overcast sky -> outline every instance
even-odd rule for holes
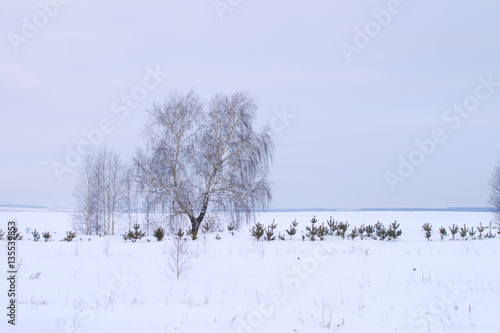
[[[1,1],[0,9],[0,204],[26,204],[50,206],[72,206],[71,192],[76,177],[69,151],[83,147],[89,140],[83,132],[91,133],[98,146],[105,144],[128,159],[142,142],[139,133],[145,121],[145,110],[172,89],[183,91],[193,88],[207,101],[217,92],[229,93],[244,89],[257,99],[259,108],[256,127],[273,127],[276,150],[270,176],[274,184],[273,208],[431,207],[487,206],[489,177],[500,155],[500,1],[351,1],[178,0],[111,1],[43,0],[38,1]]]

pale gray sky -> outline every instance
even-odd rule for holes
[[[76,149],[88,141],[83,131],[95,134],[104,119],[102,141],[128,159],[142,142],[139,135],[145,119],[145,110],[172,88],[184,91],[193,87],[207,101],[214,93],[246,90],[259,101],[258,126],[273,125],[276,149],[270,177],[274,183],[274,208],[310,208],[486,206],[489,176],[500,156],[500,55],[500,1],[335,1],[181,0],[109,1],[43,0],[39,1],[4,1],[0,3],[0,204],[30,204],[69,207],[76,173],[67,164],[68,149]],[[54,172],[54,165],[67,165],[64,174]]]

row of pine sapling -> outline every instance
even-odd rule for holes
[[[141,239],[146,236],[146,232],[140,230],[140,225],[137,223],[132,226],[132,230],[125,232],[122,236],[125,241],[130,240],[134,242]],[[52,236],[50,232],[47,231],[40,234],[36,229],[31,232],[34,242],[38,242],[43,237],[45,242],[51,241]],[[197,240],[197,234],[193,233],[189,230],[185,232],[181,229],[174,235],[177,237],[190,236],[193,240]],[[166,233],[162,227],[158,227],[154,232],[153,235],[158,241],[162,241]],[[76,233],[72,231],[67,231],[66,236],[60,241],[65,241],[70,242],[77,237]],[[24,239],[16,227],[11,240],[20,240]],[[212,232],[212,224],[207,223],[202,226],[203,233]],[[235,225],[234,223],[230,223],[227,228],[232,235],[234,235]],[[0,229],[0,240],[2,240],[7,234]],[[220,240],[220,237],[217,233],[216,239]]]
[[[318,240],[323,241],[328,236],[337,236],[343,239],[347,238],[353,240],[358,237],[361,239],[386,240],[395,240],[403,234],[399,224],[395,221],[386,228],[382,223],[378,222],[374,225],[363,225],[349,229],[350,225],[348,222],[336,221],[331,217],[326,223],[317,224],[318,221],[315,216],[311,220],[311,226],[305,226],[306,234],[301,236],[303,241],[307,239],[314,241]],[[264,239],[268,241],[273,241],[277,237],[281,240],[285,240],[285,236],[280,233],[276,236],[275,231],[277,225],[273,220],[272,224],[266,227],[258,221],[249,231],[256,240]],[[297,231],[298,222],[295,219],[286,231],[291,240]]]
[[[38,242],[43,236],[45,242],[51,241],[52,235],[47,231],[48,232],[43,232],[42,235],[35,229],[31,234],[32,234],[34,242]],[[71,231],[68,231],[65,238],[64,238],[60,241],[65,241],[69,242],[76,238],[76,233]],[[7,237],[9,240],[22,240],[24,236],[22,236],[18,230],[17,226],[14,231],[14,234],[10,239]],[[1,230],[3,229],[0,229],[0,240],[4,239],[5,234],[6,233]]]
[[[277,228],[277,224],[273,220],[272,224],[268,225],[265,229],[264,225],[259,222],[256,223],[250,230],[251,235],[257,240],[259,240],[262,238],[268,241],[274,241],[277,237],[281,240],[285,240],[285,236],[280,233],[277,235],[275,235],[275,229]],[[295,226],[291,226],[289,230],[287,230],[288,235],[293,236],[296,232]]]
[[[132,242],[139,240],[144,237],[146,233],[140,230],[140,225],[136,223],[132,226],[134,230],[129,232],[122,235],[125,241],[128,240],[132,240]],[[193,240],[198,240],[198,232],[193,232],[190,228],[184,231],[180,227],[174,235],[175,239],[181,239],[184,237],[186,240],[189,236]],[[158,228],[154,230],[153,235],[158,241],[162,241],[165,235],[166,235],[166,231],[162,227],[158,227]],[[199,227],[203,234],[215,232],[213,224],[206,222]],[[228,223],[227,229],[230,234],[234,236],[234,232],[236,228],[235,223]],[[221,238],[217,232],[215,239],[220,240]],[[204,238],[207,236],[203,236]],[[148,242],[150,241],[148,238]]]
[[[463,227],[454,224],[450,227],[448,227],[450,234],[448,232],[446,228],[441,226],[439,229],[440,239],[442,240],[449,235],[451,236],[450,240],[456,240],[457,234],[461,237],[462,240],[466,240],[470,239],[472,240],[490,238],[495,238],[496,234],[500,234],[500,229],[495,233],[491,231],[497,229],[490,221],[489,227],[485,226],[482,226],[482,222],[475,230],[473,226],[468,228],[465,223]],[[427,240],[430,241],[432,236],[432,227],[429,223],[425,223],[422,227],[422,231],[424,231],[424,235]]]

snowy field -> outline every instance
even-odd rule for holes
[[[205,333],[252,332],[500,332],[500,322],[497,316],[500,309],[500,238],[475,240],[440,241],[438,230],[439,226],[488,224],[492,217],[489,213],[412,212],[324,212],[262,213],[257,219],[266,226],[275,219],[282,234],[294,218],[299,222],[297,235],[291,240],[254,241],[246,225],[232,236],[227,230],[217,233],[201,234],[197,241],[188,240],[188,263],[178,281],[172,274],[169,263],[173,244],[171,236],[158,243],[151,235],[135,243],[123,240],[121,236],[91,237],[79,235],[73,242],[59,242],[71,228],[71,213],[39,210],[35,212],[0,211],[0,226],[5,232],[8,219],[16,219],[24,240],[17,242],[17,257],[18,261],[16,327],[7,324],[7,244],[5,237],[0,243],[1,272],[0,294],[2,312],[0,332],[201,332]],[[353,240],[329,236],[322,242],[303,241],[301,237],[314,214],[321,224],[331,216],[336,220],[347,221],[352,225],[399,222],[403,233],[397,241]],[[53,233],[52,242],[32,242],[26,228]],[[427,222],[433,225],[432,241],[427,241],[420,227]]]

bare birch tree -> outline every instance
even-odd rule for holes
[[[149,119],[142,133],[146,144],[143,149],[139,149],[135,158],[140,189],[158,197],[167,204],[173,215],[187,217],[190,221],[192,233],[196,233],[208,210],[227,213],[238,223],[243,217],[251,218],[258,207],[264,207],[271,201],[271,188],[268,179],[268,167],[272,157],[273,145],[268,128],[257,134],[252,126],[257,108],[254,99],[244,92],[237,92],[229,96],[217,94],[204,109],[197,93],[190,91],[185,94],[171,92],[163,103],[154,105],[149,111]]]
[[[123,209],[125,188],[123,178],[124,168],[119,156],[106,148],[103,148],[97,153],[90,151],[84,156],[82,166],[80,170],[79,179],[74,189],[73,193],[77,201],[77,211],[74,215],[74,224],[76,229],[80,232],[88,234],[115,234],[117,221]]]
[[[497,223],[500,227],[500,161],[499,161],[491,177],[490,184],[491,188],[490,199],[489,201],[495,215]]]
[[[107,196],[106,195],[106,181],[105,177],[106,173],[105,170],[106,166],[107,150],[106,146],[96,154],[95,164],[93,168],[94,172],[94,177],[95,181],[93,190],[96,209],[95,215],[93,219],[94,225],[93,229],[96,234],[101,235],[102,232],[106,230],[106,219],[107,221],[106,208],[105,210]]]
[[[136,216],[138,208],[138,196],[134,174],[134,169],[132,165],[128,165],[124,167],[123,180],[123,203],[125,214],[127,215],[128,229],[130,232],[132,229],[132,225],[137,222],[137,216]]]
[[[106,234],[114,235],[118,218],[121,216],[124,202],[124,191],[123,174],[125,171],[120,156],[115,153],[109,153],[106,162],[106,166],[105,170],[106,174],[105,179],[106,183],[106,203],[105,207],[107,212],[107,224]]]
[[[95,155],[90,149],[83,157],[83,161],[80,167],[77,183],[73,191],[73,195],[77,202],[77,208],[73,216],[73,223],[76,230],[81,233],[91,234],[92,230],[92,226],[93,216],[95,216],[96,210],[94,195],[95,183],[94,173]]]
[[[149,236],[151,225],[152,224],[154,219],[155,205],[156,205],[154,197],[148,193],[146,193],[143,199],[142,204],[143,220],[143,224],[146,230],[146,234]]]

